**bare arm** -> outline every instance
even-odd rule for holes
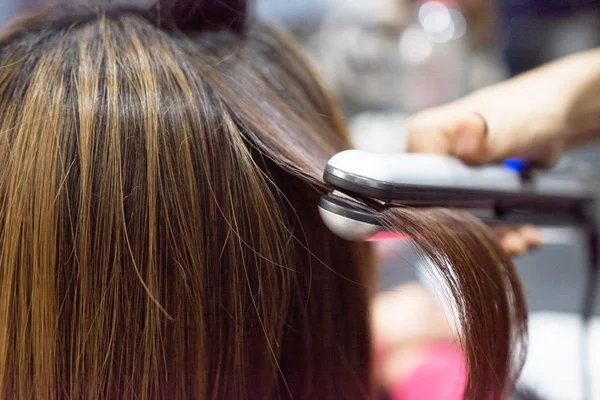
[[[471,162],[480,163],[498,161],[508,157],[521,156],[543,162],[550,162],[566,148],[597,138],[600,134],[600,50],[592,50],[561,59],[504,82],[479,90],[453,103],[417,114],[409,121],[409,151],[452,154]]]
[[[407,144],[409,151],[448,154],[472,163],[485,163],[496,162],[511,157],[524,157],[542,164],[550,164],[566,149],[588,141],[600,139],[600,49],[585,52],[561,59],[504,82],[481,89],[459,100],[444,106],[418,113],[409,120]],[[524,227],[516,230],[506,229],[500,232],[503,247],[510,253],[521,253],[531,246],[541,243],[540,233],[531,227]]]

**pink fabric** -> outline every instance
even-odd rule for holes
[[[368,238],[367,241],[377,242],[386,241],[401,241],[410,240],[410,236],[404,234],[396,233],[397,232],[382,231]]]
[[[467,378],[467,374],[462,353],[459,347],[454,344],[436,344],[431,346],[424,360],[408,379],[400,383],[393,388],[391,395],[393,400],[462,400]]]

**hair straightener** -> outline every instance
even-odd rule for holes
[[[367,208],[380,210],[386,207],[441,207],[467,210],[489,225],[499,224],[508,225],[528,224],[554,226],[586,226],[594,222],[595,214],[596,183],[587,164],[563,161],[550,170],[531,170],[526,163],[510,159],[502,165],[470,167],[452,157],[427,154],[383,154],[354,150],[348,150],[337,154],[329,160],[324,173],[324,181],[337,190],[322,197],[319,204],[319,211],[324,222],[333,233],[349,240],[375,240],[379,237],[388,237],[376,214],[366,211]]]
[[[587,326],[593,311],[598,277],[598,240],[595,205],[597,188],[591,169],[587,164],[567,160],[563,160],[550,170],[532,169],[527,163],[520,160],[508,160],[501,165],[469,166],[452,157],[426,154],[387,154],[373,153],[357,150],[348,150],[335,155],[329,160],[324,173],[324,181],[334,188],[333,192],[320,197],[319,212],[326,226],[335,234],[347,240],[361,241],[386,239],[401,236],[394,232],[389,232],[382,223],[380,212],[390,207],[440,207],[466,210],[490,225],[516,225],[527,224],[551,226],[571,226],[580,228],[587,234],[590,269],[585,289],[581,315],[586,327],[583,331],[582,360],[585,372],[589,367],[587,360]],[[584,388],[589,394],[589,379],[584,375]]]

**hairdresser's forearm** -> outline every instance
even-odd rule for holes
[[[521,128],[541,131],[548,130],[559,139],[563,140],[568,147],[587,141],[600,139],[600,48],[569,56],[535,69],[510,80],[500,84],[508,89],[501,92],[510,94],[503,101],[512,101],[524,108],[525,112],[539,120],[524,119],[528,125]],[[472,97],[490,98],[486,94],[475,92]],[[489,106],[494,106],[496,102],[491,102]]]
[[[600,48],[569,57],[558,62],[556,66],[556,80],[563,80],[566,84],[563,111],[566,145],[571,146],[593,140],[600,140]]]

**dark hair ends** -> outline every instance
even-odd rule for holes
[[[452,304],[454,313],[458,320],[461,338],[469,373],[468,385],[465,389],[465,399],[505,398],[510,392],[524,362],[527,314],[521,285],[511,260],[498,243],[494,233],[480,221],[467,212],[443,209],[418,210],[407,208],[398,208],[384,213],[381,218],[383,223],[393,230],[399,230],[411,236],[416,245],[425,253],[436,270],[430,272],[433,276],[442,279],[441,287],[447,289],[446,298]]]

